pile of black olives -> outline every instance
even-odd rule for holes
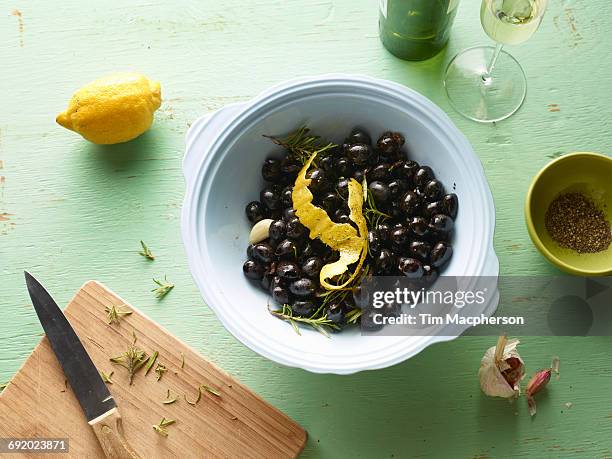
[[[404,148],[405,138],[398,132],[384,132],[373,145],[370,136],[363,129],[355,128],[344,143],[318,156],[316,162],[306,175],[311,179],[310,189],[314,197],[313,203],[324,209],[333,221],[340,223],[351,223],[347,203],[349,178],[355,178],[360,184],[365,179],[376,209],[385,216],[375,219],[376,227],[369,227],[367,264],[372,274],[383,276],[401,276],[432,283],[453,255],[451,243],[454,223],[458,209],[457,194],[447,192],[430,167],[409,159]],[[353,295],[348,295],[340,302],[329,301],[321,308],[323,291],[319,283],[319,272],[325,264],[337,260],[338,254],[317,239],[311,240],[307,230],[299,221],[292,206],[292,188],[302,164],[298,156],[287,149],[283,157],[271,156],[264,161],[261,172],[266,183],[260,193],[260,200],[247,203],[246,216],[253,225],[265,218],[273,219],[269,229],[269,239],[248,247],[243,270],[246,277],[258,283],[280,304],[290,304],[294,316],[309,317],[325,314],[332,323],[341,328],[346,322],[346,314],[357,307]]]

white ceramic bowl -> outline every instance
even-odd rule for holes
[[[410,157],[422,164],[431,166],[443,183],[457,193],[460,204],[454,239],[454,256],[443,274],[498,276],[498,261],[492,247],[495,218],[492,197],[480,163],[467,140],[439,108],[423,96],[396,83],[361,76],[341,75],[327,75],[318,77],[293,80],[270,89],[249,102],[231,105],[195,121],[186,135],[186,153],[183,165],[187,188],[182,211],[182,234],[191,271],[205,301],[231,333],[252,350],[279,363],[314,372],[348,374],[367,369],[383,368],[400,362],[416,354],[432,343],[452,339],[447,336],[404,337],[398,336],[361,336],[358,329],[344,331],[329,338],[307,328],[298,336],[290,325],[272,316],[267,309],[268,295],[245,278],[242,272],[250,226],[244,214],[245,204],[258,198],[263,182],[260,172],[263,159],[278,149],[261,134],[283,135],[304,124],[323,137],[340,143],[354,125],[366,127],[374,138],[385,130],[400,131],[405,137]],[[484,314],[493,314],[497,301],[482,308]]]

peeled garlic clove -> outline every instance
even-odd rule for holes
[[[508,341],[505,336],[501,336],[498,341],[497,345],[492,347],[487,350],[482,359],[478,375],[481,388],[486,395],[507,398],[515,397],[519,395],[520,391],[520,381],[524,376],[524,363],[516,349],[520,342],[517,339]]]
[[[252,228],[249,237],[249,243],[252,244],[258,243],[264,240],[269,238],[269,228],[271,224],[274,220],[270,219],[263,219],[256,223]]]

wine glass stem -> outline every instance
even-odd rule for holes
[[[486,72],[486,77],[490,78],[495,66],[496,62],[503,47],[503,43],[497,43],[496,46],[494,53],[488,65]]]

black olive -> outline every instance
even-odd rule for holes
[[[374,167],[369,171],[367,176],[369,181],[387,181],[390,175],[389,168],[389,164],[383,163],[384,164],[379,164]]]
[[[420,206],[420,199],[414,191],[407,191],[401,199],[400,204],[400,208],[407,216],[411,216],[415,214],[418,210]]]
[[[263,163],[261,172],[264,180],[272,182],[276,182],[281,176],[281,161],[275,158],[267,158]]]
[[[262,278],[260,284],[263,289],[267,291],[270,291],[271,284],[275,274],[271,272],[267,269],[264,273]]]
[[[292,312],[294,315],[304,317],[309,317],[315,312],[317,308],[316,304],[312,301],[308,300],[296,300],[291,306]]]
[[[442,214],[434,214],[431,218],[429,225],[432,230],[438,233],[448,233],[452,231],[453,225],[453,220],[449,216]]]
[[[340,178],[337,183],[336,187],[337,191],[342,198],[347,199],[348,197],[348,190],[349,180],[345,178]]]
[[[380,204],[384,203],[388,200],[390,195],[388,186],[384,183],[379,181],[374,181],[369,184],[368,188],[375,202]]]
[[[426,219],[422,217],[417,216],[408,219],[408,225],[412,236],[420,238],[426,238],[429,234],[429,228],[428,223]]]
[[[348,158],[344,157],[340,157],[336,159],[335,172],[340,176],[348,177],[352,174],[353,170],[353,164]]]
[[[286,224],[286,233],[288,238],[296,240],[302,239],[306,235],[307,229],[302,225],[297,217],[291,218]]]
[[[306,178],[311,180],[311,181],[308,187],[312,192],[317,194],[322,192],[328,189],[330,185],[326,178],[326,174],[322,169],[318,168],[314,168],[309,170],[306,175]]]
[[[405,245],[408,241],[409,236],[408,231],[405,227],[401,226],[394,228],[390,231],[389,238],[392,244],[396,247],[401,247]]]
[[[432,170],[429,166],[422,166],[418,168],[414,175],[414,183],[420,187],[424,187],[427,183],[435,178],[434,174]]]
[[[435,201],[427,204],[423,210],[423,214],[427,217],[431,217],[436,214],[441,214],[445,213],[445,209],[441,201]]]
[[[444,265],[449,261],[452,256],[453,250],[451,245],[445,242],[437,242],[433,247],[431,251],[431,265],[436,268],[438,268]]]
[[[386,274],[392,271],[396,264],[396,258],[393,254],[389,249],[383,248],[374,259],[374,269],[377,274]]]
[[[318,166],[326,172],[333,172],[334,166],[334,157],[331,155],[326,155],[318,159]]]
[[[312,243],[308,240],[303,246],[303,247],[300,252],[298,257],[299,261],[302,261],[314,255],[314,249]]]
[[[256,280],[260,280],[264,275],[265,270],[265,266],[257,261],[253,260],[247,260],[243,266],[243,271],[246,277],[250,279]]]
[[[336,325],[341,325],[344,321],[344,308],[342,304],[343,303],[333,302],[327,306],[325,310],[326,316],[327,314],[327,319]]]
[[[371,139],[369,135],[363,130],[359,128],[354,128],[349,135],[347,139],[347,143],[352,144],[356,143],[360,143],[368,145],[371,145]]]
[[[283,219],[287,221],[296,216],[296,211],[292,207],[288,207],[283,210]]]
[[[361,329],[368,332],[373,332],[383,329],[384,325],[380,319],[381,313],[379,309],[370,308],[366,308],[360,318]]]
[[[280,208],[281,204],[281,199],[279,193],[277,193],[275,189],[271,187],[265,187],[260,193],[260,200],[268,209],[273,210]]]
[[[348,158],[355,164],[359,166],[363,166],[367,164],[370,157],[372,153],[371,148],[366,144],[357,143],[352,145],[347,149],[346,153]]]
[[[345,209],[341,208],[334,213],[333,220],[338,223],[350,223],[351,221],[349,215],[347,214]]]
[[[391,168],[391,172],[392,176],[396,178],[405,180],[409,183],[412,183],[416,171],[419,167],[419,164],[417,162],[410,160],[404,161],[398,161],[392,164]]]
[[[246,216],[251,223],[254,224],[265,218],[267,214],[267,211],[262,203],[258,201],[253,201],[248,203],[245,209]]]
[[[289,292],[286,288],[279,286],[277,286],[272,289],[271,294],[273,300],[280,304],[288,304],[290,301],[290,297]]]
[[[282,260],[284,261],[280,261],[276,267],[276,274],[283,279],[290,280],[297,280],[300,276],[300,268],[296,262],[287,260]]]
[[[362,183],[365,176],[366,176],[366,172],[364,170],[358,169],[353,172],[352,177],[353,178],[360,184]]]
[[[433,284],[438,277],[439,275],[438,270],[430,265],[423,265],[423,280],[428,284]]]
[[[276,220],[271,223],[269,230],[269,236],[272,241],[277,242],[285,238],[286,236],[286,230],[287,224],[282,220]]]
[[[409,243],[408,252],[412,258],[413,257],[417,258],[423,261],[427,261],[430,255],[431,249],[431,245],[424,241],[420,241],[416,240]]]
[[[246,254],[247,254],[247,258],[252,258],[252,256],[253,244],[249,244],[247,247]]]
[[[329,215],[333,213],[341,204],[341,200],[337,193],[333,192],[327,192],[321,200],[321,206]]]
[[[426,201],[430,202],[439,200],[442,196],[444,192],[444,188],[441,182],[435,179],[428,182],[423,189],[423,193]]]
[[[281,195],[281,201],[283,205],[283,206],[287,207],[292,206],[292,196],[293,186],[289,185],[282,190]]]
[[[404,145],[405,141],[404,137],[400,133],[387,131],[381,135],[377,142],[377,146],[380,152],[386,155],[391,155],[397,152],[402,145]]]
[[[315,293],[317,286],[311,279],[307,278],[301,278],[291,283],[289,287],[290,292],[297,296],[304,297],[313,295]]]
[[[323,265],[323,262],[321,258],[314,256],[313,257],[307,258],[302,265],[302,271],[305,276],[313,278],[318,278],[321,269]]]
[[[289,156],[285,156],[281,161],[281,171],[284,176],[290,176],[287,178],[292,178],[296,176],[302,167],[300,163],[294,158]]]
[[[444,196],[442,200],[442,203],[446,211],[445,213],[450,216],[453,220],[456,218],[458,210],[458,199],[456,194],[452,193]]]
[[[274,250],[270,244],[263,242],[261,242],[253,245],[252,254],[252,258],[263,263],[270,263],[274,256]]]
[[[284,239],[276,246],[275,255],[282,259],[288,259],[292,260],[297,258],[297,247],[293,241],[289,239]]]
[[[386,223],[381,223],[376,227],[376,231],[378,232],[379,237],[382,242],[386,242],[389,240],[390,232],[390,228],[388,224]]]
[[[380,251],[382,247],[381,246],[381,242],[376,230],[370,230],[367,237],[368,241],[368,248],[369,252],[372,256],[376,256]]]
[[[406,191],[408,187],[407,182],[401,179],[392,179],[388,184],[389,194],[391,199],[396,200]]]
[[[402,257],[399,261],[398,267],[399,271],[407,277],[413,279],[420,279],[423,275],[423,265],[418,259]]]

